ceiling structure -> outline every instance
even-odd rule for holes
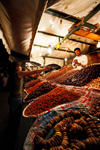
[[[88,53],[92,52],[97,51],[97,49],[93,49],[93,51],[89,49],[90,46],[94,48],[97,44],[100,39],[100,0],[85,0],[80,2],[80,0],[13,0],[0,0],[0,20],[1,30],[6,41],[9,47],[11,54],[15,56],[15,55],[24,59],[29,59],[32,61],[38,62],[43,65],[47,65],[53,63],[63,66],[63,61],[64,63],[65,58],[70,59],[75,58],[74,48],[79,47],[81,48],[82,53]],[[51,54],[48,53],[48,48],[49,44],[52,48]],[[60,22],[63,24],[59,27]]]

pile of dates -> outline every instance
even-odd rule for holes
[[[94,79],[100,76],[100,64],[96,64],[98,65],[94,65],[88,66],[80,70],[72,76],[68,78],[66,78],[68,79],[64,81],[60,84],[70,85],[79,86],[84,86],[85,85],[93,79]]]

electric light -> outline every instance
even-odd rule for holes
[[[52,50],[53,50],[50,44],[47,49],[48,49],[48,53],[51,54]]]
[[[62,29],[63,27],[62,23],[62,19],[60,19],[60,23],[58,27],[60,28],[58,29]]]
[[[49,23],[53,25],[54,24],[52,20],[48,21],[51,22]]]
[[[98,40],[97,48],[99,48],[100,46],[100,40]]]
[[[42,56],[42,53],[40,51],[39,56]]]

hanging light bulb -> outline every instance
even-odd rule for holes
[[[48,52],[50,55],[53,49],[52,48],[50,44],[48,47]]]
[[[54,24],[52,20],[49,20],[49,22],[52,26]]]
[[[99,48],[100,46],[100,40],[98,40],[97,48]]]
[[[39,56],[42,56],[42,53],[40,51]]]
[[[67,61],[67,58],[65,58],[65,61]]]
[[[62,23],[62,19],[60,19],[60,23],[58,27],[60,28],[58,29],[62,29],[63,27]]]

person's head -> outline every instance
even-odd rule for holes
[[[18,71],[22,71],[22,68],[20,63],[18,62],[16,62],[16,70]]]
[[[12,74],[18,71],[22,71],[22,68],[20,63],[18,62],[12,62],[9,67],[9,70],[11,74]]]
[[[75,48],[74,51],[75,52],[77,56],[81,56],[81,52],[80,48]]]

